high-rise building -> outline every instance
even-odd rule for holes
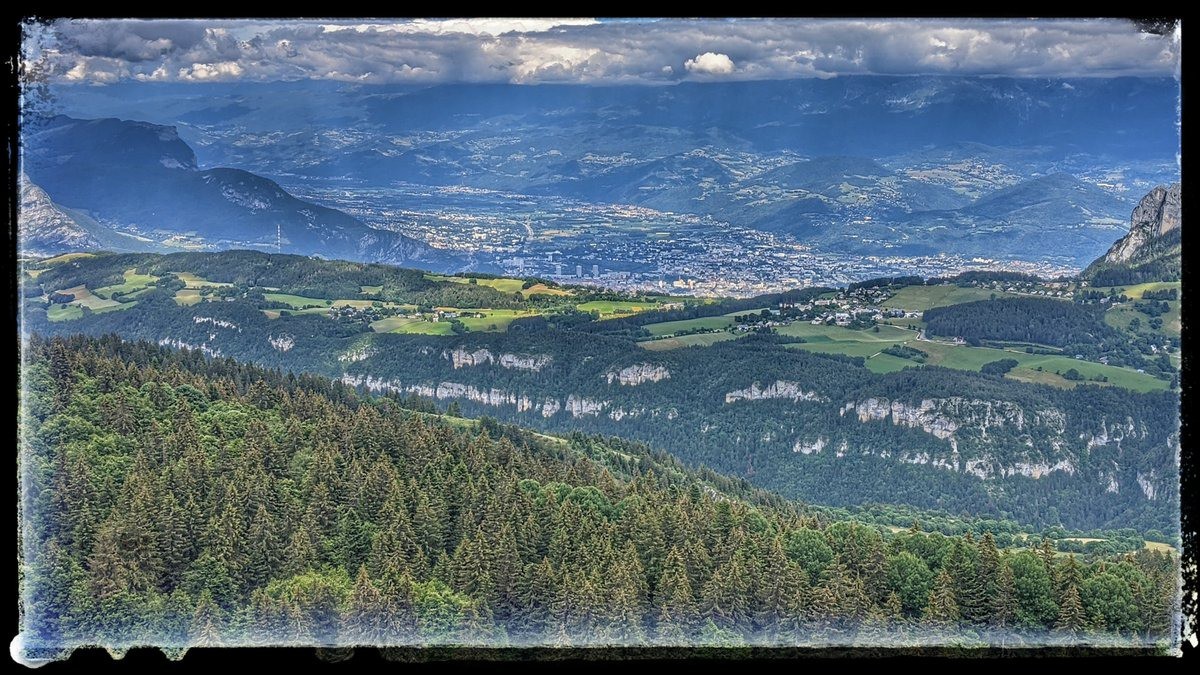
[[[593,264],[592,267],[592,277],[595,278],[599,278],[599,268],[598,264]]]
[[[582,278],[583,276],[583,271],[582,265],[577,264],[576,267],[576,277],[578,278]]]

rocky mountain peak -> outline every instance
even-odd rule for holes
[[[1157,186],[1142,199],[1132,212],[1129,233],[1115,243],[1104,257],[1104,262],[1115,263],[1124,263],[1134,259],[1147,243],[1181,227],[1181,183],[1175,183],[1169,186]]]

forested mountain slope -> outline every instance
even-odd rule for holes
[[[1170,391],[1138,392],[1086,383],[1069,390],[937,366],[879,374],[848,357],[798,350],[786,335],[755,334],[703,347],[650,352],[628,337],[585,332],[606,323],[582,312],[554,315],[551,322],[511,324],[508,331],[456,333],[448,321],[418,325],[447,329],[441,336],[376,331],[369,315],[323,304],[371,285],[376,300],[348,301],[371,304],[494,306],[532,311],[550,302],[577,302],[583,298],[504,293],[480,283],[435,282],[416,271],[235,252],[168,256],[102,256],[65,262],[40,272],[29,288],[122,288],[112,282],[162,274],[157,283],[73,320],[50,300],[49,309],[30,304],[24,318],[26,330],[60,335],[109,333],[251,361],[289,371],[318,373],[370,391],[421,395],[469,412],[548,430],[605,433],[648,442],[694,465],[702,464],[792,497],[839,505],[885,502],[1078,529],[1129,527],[1177,532],[1178,395]],[[182,276],[195,281],[198,271],[208,277],[210,296],[184,300]],[[1090,318],[1089,308],[1047,298],[1033,303],[1054,303]],[[317,305],[294,311],[272,297]],[[270,292],[278,285],[319,299]],[[634,303],[625,299],[579,304]],[[562,321],[579,316],[579,326]]]
[[[991,536],[957,538],[914,531],[894,533],[825,518],[736,481],[694,472],[639,445],[577,436],[559,440],[490,424],[453,423],[401,408],[396,399],[362,397],[343,385],[316,377],[285,375],[223,359],[112,339],[32,339],[23,343],[25,396],[21,410],[25,655],[46,657],[85,643],[120,649],[146,642],[175,649],[196,645],[301,644],[821,644],[853,642],[961,643],[964,628],[984,640],[1039,644],[1056,641],[1143,645],[1170,639],[1177,573],[1172,556],[1149,551],[1108,559],[1084,560],[1034,548],[998,550]]]

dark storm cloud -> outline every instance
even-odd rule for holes
[[[368,82],[500,82],[651,83],[683,80],[778,79],[862,74],[939,74],[1067,77],[1170,76],[1177,73],[1180,48],[1178,29],[1162,35],[1140,31],[1132,22],[1103,20],[994,21],[990,20],[697,20],[623,21],[486,19],[482,20],[326,22],[76,20],[31,28],[24,52],[61,82],[104,83],[127,79],[161,81],[320,79]]]

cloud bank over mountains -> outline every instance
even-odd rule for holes
[[[753,20],[450,19],[393,21],[61,20],[46,24],[27,24],[23,49],[27,67],[58,83],[262,81],[313,79],[379,84],[463,82],[617,84],[666,84],[680,81],[759,80],[859,75],[958,75],[1042,77],[1178,76],[1181,43],[1180,29],[1156,35],[1122,20]]]

